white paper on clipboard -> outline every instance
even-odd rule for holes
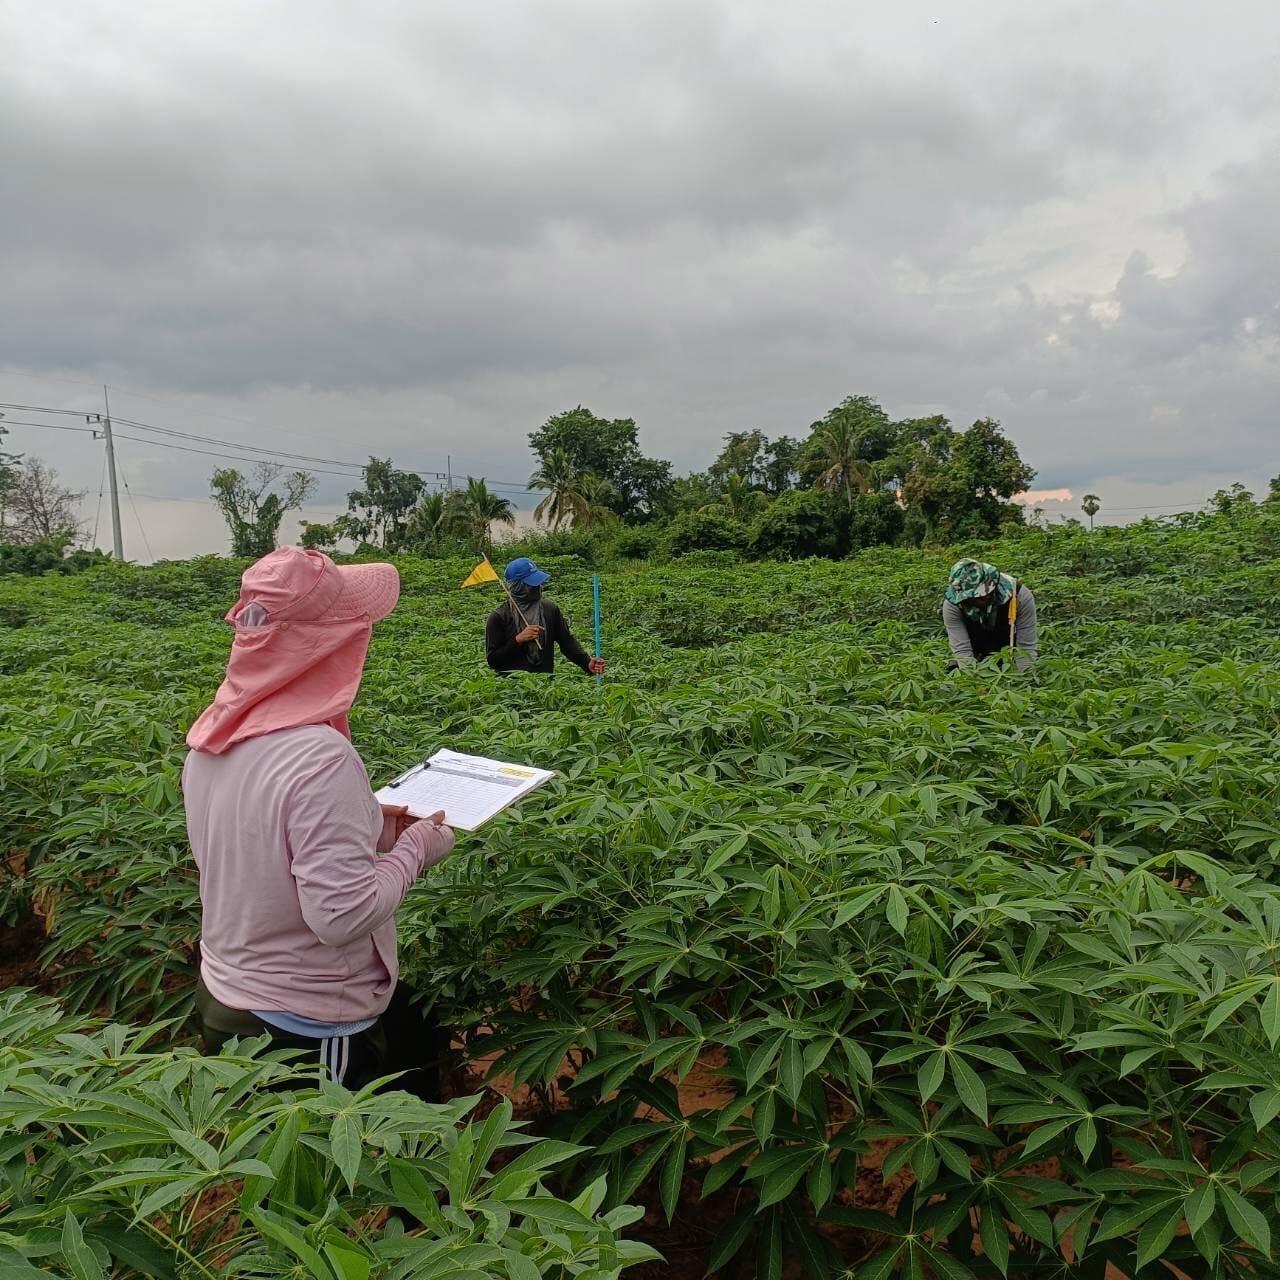
[[[441,749],[423,763],[414,767],[374,794],[380,804],[405,805],[413,816],[423,819],[443,809],[446,824],[458,830],[473,831],[554,777],[554,772]]]

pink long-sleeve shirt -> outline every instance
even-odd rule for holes
[[[221,754],[193,751],[187,757],[182,780],[189,838],[198,868],[202,908],[201,975],[213,998],[234,1009],[288,1012],[321,1022],[346,1023],[377,1016],[387,1008],[398,977],[395,912],[422,868],[450,851],[454,835],[446,827],[407,834],[384,856],[376,855],[384,823],[363,764],[350,742],[327,724],[286,729],[244,741]]]

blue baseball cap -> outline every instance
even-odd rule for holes
[[[541,586],[550,580],[550,574],[537,568],[533,561],[526,557],[521,557],[509,562],[504,571],[504,578],[509,583],[516,583],[533,587]]]

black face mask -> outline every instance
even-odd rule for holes
[[[532,586],[522,583],[514,583],[511,588],[511,593],[516,602],[523,607],[536,605],[542,600],[542,586]]]

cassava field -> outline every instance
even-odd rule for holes
[[[248,1048],[218,1060],[196,1055],[181,1024],[192,995],[198,908],[177,787],[185,728],[218,683],[230,635],[220,621],[242,565],[220,559],[0,582],[0,1077],[0,1278],[290,1276],[328,1280],[660,1276],[1275,1276],[1280,1234],[1280,820],[1275,736],[1280,725],[1280,512],[1256,509],[1099,532],[1034,530],[978,552],[1027,580],[1039,598],[1044,659],[1030,677],[1001,667],[950,674],[937,610],[951,552],[877,551],[843,562],[748,566],[696,555],[673,565],[605,568],[607,679],[494,680],[483,665],[480,635],[492,595],[456,589],[470,563],[406,561],[403,605],[377,632],[352,730],[376,779],[443,745],[555,767],[557,783],[477,835],[411,893],[399,923],[406,977],[454,1031],[460,1057],[449,1104],[352,1095]],[[554,593],[589,637],[590,568],[553,561]]]

